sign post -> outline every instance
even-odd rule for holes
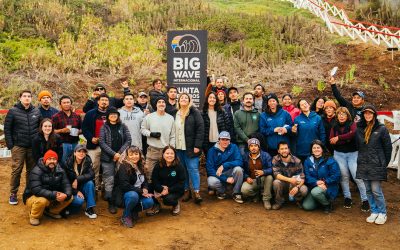
[[[191,95],[195,106],[199,108],[204,103],[205,95],[205,91],[207,83],[207,31],[203,30],[183,30],[179,31],[168,31],[167,38],[167,80],[168,86],[172,86],[176,87],[179,93],[187,93]]]

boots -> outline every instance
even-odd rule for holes
[[[108,199],[108,211],[112,214],[116,214],[117,212],[117,210],[112,200],[113,199]]]
[[[192,197],[191,198],[191,194],[190,190],[186,190],[185,189],[184,194],[182,198],[182,201],[185,202],[189,201]]]
[[[203,200],[202,197],[201,197],[199,192],[198,191],[196,192],[195,190],[194,195],[194,201],[196,204],[200,204]]]

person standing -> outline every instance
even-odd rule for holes
[[[159,98],[163,98],[165,101],[167,98],[166,93],[162,91],[163,85],[162,81],[159,79],[155,79],[152,83],[153,89],[149,91],[150,100],[150,104],[152,108],[152,110],[156,110],[156,105],[157,101]]]
[[[258,84],[254,86],[254,104],[255,110],[256,108],[259,113],[262,113],[265,109],[267,105],[267,102],[265,94],[265,88],[262,84]]]
[[[169,86],[167,89],[167,96],[168,98],[166,104],[166,112],[171,115],[174,116],[177,111],[177,107],[176,109],[177,103],[177,88],[173,86]]]
[[[316,112],[318,115],[322,116],[324,113],[324,105],[327,100],[327,98],[325,97],[316,97],[313,101],[311,105],[310,110]]]
[[[233,86],[228,89],[228,100],[224,107],[223,108],[227,114],[229,118],[231,126],[232,126],[231,131],[232,142],[235,143],[236,143],[236,136],[235,131],[233,127],[234,121],[233,117],[234,113],[240,109],[241,107],[241,102],[239,98],[239,92],[237,88]]]
[[[192,185],[195,202],[198,204],[202,202],[202,198],[200,192],[199,156],[201,155],[201,149],[203,145],[204,133],[204,123],[200,112],[194,107],[190,96],[186,93],[181,93],[178,99],[178,110],[175,117],[175,136],[177,156],[185,169],[188,177],[185,180],[185,192],[182,201],[186,202],[190,200],[191,196],[190,187],[190,181]]]
[[[39,107],[39,110],[43,119],[46,118],[47,118],[51,119],[53,115],[59,112],[60,111],[51,106],[52,99],[52,95],[49,91],[45,90],[42,90],[38,95],[38,99],[40,103],[38,109]]]
[[[10,188],[9,205],[18,205],[18,199],[17,195],[22,171],[25,163],[26,169],[26,183],[28,183],[29,174],[35,163],[32,154],[32,140],[38,135],[39,125],[41,118],[40,111],[31,104],[32,100],[32,93],[28,90],[24,90],[19,95],[19,102],[10,109],[5,117],[4,128],[5,141],[8,149],[11,150],[12,158],[12,167],[10,182]]]
[[[357,167],[356,178],[363,180],[365,185],[371,212],[371,215],[365,220],[369,223],[374,223],[380,225],[385,224],[387,217],[387,212],[384,195],[381,186],[381,182],[387,180],[387,166],[389,163],[391,158],[392,148],[391,139],[387,128],[377,120],[377,112],[374,106],[368,104],[363,108],[361,119],[357,125],[356,137],[356,141],[359,149],[357,161]]]
[[[330,143],[329,138],[330,140],[329,135],[332,127],[336,122],[335,118],[336,114],[336,103],[331,100],[327,100],[324,104],[323,114],[321,116],[325,131],[326,135],[326,140],[324,144],[330,153],[333,154],[333,148]]]
[[[107,120],[101,129],[100,134],[99,143],[101,150],[101,165],[103,172],[102,176],[103,178],[105,194],[104,195],[104,199],[108,201],[108,209],[110,213],[115,214],[116,210],[112,197],[112,193],[114,184],[114,180],[116,164],[118,161],[121,155],[131,144],[131,137],[128,129],[125,124],[122,123],[120,119],[120,114],[116,108],[112,107],[107,112]]]
[[[129,93],[124,96],[124,106],[120,109],[119,110],[121,122],[127,126],[129,130],[131,137],[132,141],[132,145],[139,147],[142,151],[142,135],[140,132],[141,124],[143,120],[144,116],[144,114],[140,109],[140,108],[134,106],[134,98],[133,94]]]
[[[293,105],[293,99],[291,95],[289,94],[284,94],[282,98],[282,102],[283,106],[282,108],[288,112],[291,116],[293,122],[298,115],[300,115],[301,111]]]
[[[73,110],[72,105],[72,98],[68,96],[62,96],[59,101],[61,109],[59,112],[52,117],[52,121],[55,133],[59,134],[61,139],[63,150],[63,155],[61,161],[61,165],[63,165],[68,157],[71,155],[79,140],[79,135],[81,132],[82,123],[81,118],[79,115],[72,111]]]
[[[32,144],[32,155],[35,165],[41,157],[42,158],[47,151],[51,149],[57,153],[60,160],[63,154],[63,150],[61,141],[60,136],[54,133],[54,131],[51,119],[45,117],[41,122],[39,126],[39,132],[37,136],[33,139]]]

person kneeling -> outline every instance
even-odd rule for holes
[[[312,155],[305,160],[304,165],[306,184],[311,190],[303,202],[303,206],[304,210],[314,210],[320,203],[323,207],[325,213],[330,213],[333,207],[332,202],[337,196],[339,190],[338,185],[340,178],[340,170],[338,164],[333,158],[328,156],[328,152],[326,148],[320,140],[314,140],[311,144],[311,153]]]
[[[41,158],[31,172],[29,178],[29,183],[24,193],[24,202],[30,210],[30,224],[36,226],[40,224],[40,219],[44,213],[48,216],[55,219],[62,219],[60,212],[70,204],[73,199],[71,186],[68,180],[66,173],[58,163],[58,158],[57,153],[49,149],[45,154],[43,158]]]
[[[69,181],[71,184],[74,197],[73,201],[68,208],[67,208],[69,212],[79,212],[80,209],[85,201],[86,199],[86,206],[85,215],[92,219],[98,218],[96,212],[95,214],[94,207],[96,206],[95,197],[95,186],[93,181],[95,176],[92,161],[90,157],[87,153],[88,152],[85,145],[79,144],[75,147],[73,154],[67,159],[65,166],[65,170],[67,174]]]
[[[273,165],[273,172],[275,180],[273,182],[273,187],[275,194],[275,198],[276,204],[272,205],[272,209],[277,210],[281,208],[285,200],[284,193],[289,193],[289,201],[296,201],[297,205],[301,208],[301,202],[307,194],[308,188],[304,185],[304,176],[303,167],[300,160],[296,157],[291,154],[287,142],[283,141],[278,144],[278,155],[274,156],[272,163]]]
[[[223,130],[219,135],[218,142],[214,146],[210,148],[207,154],[206,168],[207,170],[208,179],[207,179],[209,188],[217,191],[217,198],[221,200],[226,198],[225,189],[227,184],[231,184],[234,185],[233,190],[233,199],[238,203],[243,203],[241,192],[241,189],[243,181],[243,170],[241,166],[243,163],[239,148],[236,144],[229,143],[231,138],[229,132]]]
[[[248,140],[249,153],[250,152],[248,156],[244,158],[244,181],[241,190],[244,197],[253,197],[256,201],[260,198],[261,190],[263,189],[262,197],[265,210],[271,210],[271,205],[270,201],[272,197],[271,192],[273,179],[272,174],[272,159],[270,155],[260,149],[260,142],[257,138],[252,138]]]
[[[152,208],[154,204],[152,197],[153,195],[148,192],[148,184],[143,169],[144,161],[143,163],[144,158],[140,149],[136,146],[130,146],[121,156],[120,165],[115,177],[113,195],[116,205],[124,205],[124,210],[121,219],[123,225],[130,228],[135,225],[139,217],[138,213],[145,210]]]
[[[166,146],[162,151],[162,157],[160,161],[156,165],[153,171],[152,176],[152,183],[154,187],[156,197],[161,197],[161,198],[165,206],[172,206],[172,215],[178,215],[180,212],[180,206],[179,199],[183,196],[184,192],[185,172],[184,168],[180,163],[177,157],[175,148],[171,146]],[[159,204],[157,204],[153,207],[158,207],[157,209],[153,208],[154,214],[158,213],[159,209]]]

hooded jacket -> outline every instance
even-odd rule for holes
[[[66,161],[65,168],[64,168],[67,175],[70,183],[73,183],[73,181],[77,180],[78,185],[77,189],[73,189],[72,191],[74,195],[78,193],[76,192],[81,189],[85,183],[89,181],[93,181],[95,176],[95,173],[94,173],[92,161],[89,155],[86,155],[86,156],[83,160],[81,169],[79,173],[77,174],[74,168],[75,168],[75,156],[73,153]]]
[[[277,146],[280,141],[284,141],[289,143],[289,136],[291,133],[292,124],[292,120],[290,114],[286,111],[279,107],[276,113],[271,113],[263,112],[260,117],[259,125],[259,129],[266,139],[269,150],[270,149],[276,150]],[[287,129],[287,133],[283,135],[280,135],[273,130],[278,127],[284,127]]]
[[[232,143],[223,151],[219,147],[219,143],[217,143],[212,147],[210,148],[207,154],[206,168],[208,176],[213,176],[226,183],[228,176],[223,174],[219,176],[216,175],[217,170],[222,164],[223,168],[223,172],[238,166],[242,168],[243,162],[239,149],[237,145]]]
[[[7,114],[5,119],[4,126],[4,131],[7,148],[11,150],[15,146],[27,148],[31,148],[32,144],[32,140],[38,135],[38,130],[41,119],[40,111],[31,104],[27,109],[19,102],[10,109]]]
[[[340,170],[337,162],[331,157],[326,159],[322,159],[316,163],[314,156],[310,156],[305,160],[304,164],[305,182],[307,186],[311,189],[317,186],[317,180],[323,180],[327,186],[327,191],[326,193],[329,199],[329,200],[333,200],[337,197],[339,188],[340,174]]]
[[[301,111],[293,105],[289,105],[291,106],[284,106],[283,109],[287,111],[290,115],[292,119],[293,122],[294,120],[297,116],[301,114]]]
[[[126,125],[122,123],[119,123],[118,133],[119,133],[122,139],[122,145],[120,149],[116,152],[111,148],[112,144],[112,139],[110,125],[106,122],[101,129],[99,141],[99,143],[101,150],[101,158],[100,156],[101,161],[106,162],[110,162],[114,159],[113,158],[116,153],[122,154],[131,144],[131,136],[128,129]]]
[[[313,140],[318,139],[325,143],[326,137],[324,126],[321,118],[315,111],[311,111],[308,117],[303,113],[296,117],[293,123],[299,125],[297,126],[296,145],[296,155],[301,156],[310,156],[310,145]]]
[[[260,156],[262,165],[262,169],[264,173],[264,176],[271,175],[273,174],[272,163],[272,158],[268,153],[264,151],[260,151]],[[244,171],[243,180],[246,180],[250,175],[250,170],[249,165],[250,157],[248,154],[243,160],[243,169]]]
[[[352,103],[348,101],[344,98],[343,97],[338,89],[336,84],[331,85],[331,86],[333,94],[337,101],[339,102],[340,106],[346,107],[349,111],[354,121],[357,122],[359,121],[362,115],[362,111],[365,105],[364,105],[360,107],[354,107]]]
[[[391,158],[392,148],[391,139],[387,128],[377,120],[376,109],[371,105],[364,106],[375,111],[374,116],[375,121],[368,144],[365,141],[365,129],[367,126],[367,122],[362,114],[361,119],[357,125],[356,137],[356,141],[359,151],[358,150],[357,167],[356,178],[367,180],[372,180],[387,181],[387,166],[389,163]]]
[[[251,109],[253,110],[247,111],[243,108],[242,108],[234,113],[234,127],[238,144],[246,144],[248,140],[250,135],[256,132],[258,132],[259,126],[260,113],[255,108]]]
[[[141,125],[142,122],[144,117],[144,113],[138,107],[134,107],[131,112],[127,110],[123,107],[119,109],[120,117],[120,118],[123,124],[124,124],[128,127],[131,137],[131,145],[132,145],[139,147],[142,151],[142,134],[140,133]]]

